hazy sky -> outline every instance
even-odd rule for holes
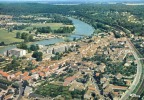
[[[144,0],[0,0],[1,1],[71,1],[69,2],[74,1],[83,1],[90,2],[88,1],[92,2],[91,1],[101,2],[114,1],[118,2],[121,1],[119,2],[130,1],[143,1],[144,3]]]

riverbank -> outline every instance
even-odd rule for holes
[[[70,20],[72,20],[73,24],[75,27],[75,31],[72,35],[71,33],[67,38],[67,39],[72,40],[75,38],[77,39],[81,38],[85,36],[89,36],[93,34],[94,30],[92,26],[84,22],[83,22],[80,20],[73,18],[69,17]],[[64,42],[64,39],[62,38],[54,38],[52,39],[42,40],[29,43],[27,44],[33,44],[46,45],[58,43],[60,42]],[[7,50],[8,50],[12,49],[16,47],[16,45],[11,45],[7,46],[0,48],[0,54],[2,54]]]

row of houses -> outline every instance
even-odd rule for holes
[[[47,48],[46,53],[49,54],[53,54],[57,52],[62,53],[68,51],[71,47],[72,46],[76,46],[73,44],[60,44],[55,46],[49,47]]]

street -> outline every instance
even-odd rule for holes
[[[138,84],[140,80],[142,73],[142,65],[136,52],[129,42],[130,41],[127,41],[129,48],[134,52],[132,52],[137,62],[137,72],[133,82],[129,88],[122,96],[120,100],[127,100],[130,95],[134,90]]]

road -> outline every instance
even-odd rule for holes
[[[144,96],[144,87],[143,89],[144,85],[144,67],[143,69],[143,75],[141,79],[142,79],[140,84],[137,88],[137,92],[136,90],[135,94],[142,96],[140,97]],[[134,98],[134,97],[129,100],[137,100],[139,98]],[[144,62],[143,61],[143,63],[144,63]],[[141,99],[140,98],[140,100],[141,100]]]
[[[131,93],[132,95],[132,93],[140,81],[142,74],[142,65],[137,54],[135,50],[129,41],[127,41],[129,48],[131,49],[134,56],[137,62],[137,72],[133,82],[129,88],[124,94],[124,96],[123,94],[120,100],[127,100],[129,97]]]
[[[94,84],[97,91],[100,96],[101,99],[99,100],[104,100],[104,98],[100,93],[100,91],[96,81],[93,76],[90,75],[93,85]]]
[[[20,82],[18,82],[19,86],[19,95],[17,99],[17,100],[21,100],[22,96],[22,94],[24,90],[22,86],[22,83]]]

